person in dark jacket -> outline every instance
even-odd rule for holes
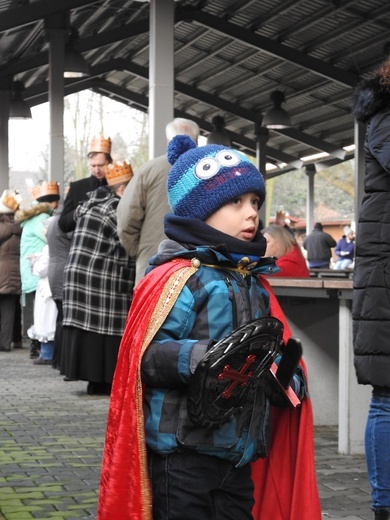
[[[365,193],[359,213],[356,237],[353,289],[353,336],[354,362],[358,383],[372,386],[373,390],[365,433],[365,450],[372,497],[372,506],[376,520],[390,520],[390,320],[390,186],[390,58],[370,78],[362,80],[356,89],[353,101],[353,114],[358,121],[366,124],[365,145],[365,172],[364,189]]]
[[[95,190],[100,186],[107,184],[105,177],[106,166],[112,162],[111,151],[111,139],[103,136],[94,136],[90,144],[88,156],[89,167],[92,173],[90,177],[86,178],[70,183],[70,187],[65,199],[63,209],[58,222],[60,229],[64,232],[69,232],[74,230],[76,225],[75,218],[75,211],[78,205],[87,199],[87,193]]]
[[[0,201],[0,351],[10,352],[13,337],[16,308],[19,303],[21,291],[20,258],[20,245],[22,229],[19,223],[15,222],[14,217],[14,213],[18,208],[20,201],[17,194],[5,190]]]
[[[323,231],[323,225],[318,221],[314,226],[313,232],[306,236],[303,242],[303,247],[307,252],[307,259],[309,268],[329,269],[332,255],[331,249],[336,246],[337,243],[331,235]]]
[[[283,464],[276,464],[277,468],[262,467],[252,480],[252,462],[258,462],[273,450],[284,460],[298,460],[301,468],[305,466],[289,434],[310,405],[302,365],[291,373],[291,383],[302,399],[301,410],[290,408],[272,375],[265,369],[255,390],[242,400],[226,421],[204,424],[197,413],[202,390],[197,391],[197,366],[214,344],[241,326],[252,324],[253,320],[275,316],[269,287],[260,275],[275,272],[274,258],[263,258],[267,243],[259,229],[259,209],[265,199],[265,187],[262,175],[243,153],[218,145],[198,146],[188,135],[177,135],[169,142],[167,157],[171,165],[167,182],[169,203],[173,212],[165,216],[164,227],[167,238],[161,242],[157,254],[150,260],[148,273],[137,284],[118,359],[110,405],[98,514],[98,520],[117,518],[121,520],[183,518],[187,520],[221,518],[291,520],[320,520],[321,514],[315,482],[303,471],[299,476],[295,474],[294,463],[282,469]],[[281,456],[275,435],[270,448],[270,404],[277,405],[290,427],[283,433],[279,428],[279,435],[291,456]],[[232,361],[232,370],[242,375],[256,357],[244,355],[242,361]],[[205,407],[224,406],[218,396],[217,381],[210,377],[214,392],[210,401],[204,396]],[[305,444],[308,466],[312,467],[311,441],[312,431],[310,426]],[[293,498],[298,488],[305,489],[304,505]],[[263,479],[272,476],[273,484],[269,495]],[[190,413],[192,383],[195,384],[195,405]],[[134,360],[133,367],[140,367],[136,374],[127,368]],[[282,485],[277,471],[286,471]],[[148,465],[150,486],[145,475]],[[299,511],[295,510],[294,503],[299,502]]]

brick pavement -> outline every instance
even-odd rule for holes
[[[108,404],[108,397],[90,396],[86,395],[86,382],[64,382],[58,371],[48,366],[34,366],[29,358],[28,348],[24,348],[7,353],[0,352],[0,514],[0,520],[58,519],[75,520],[95,518],[101,457]],[[324,519],[342,520],[372,520],[373,516],[369,509],[370,499],[364,456],[341,456],[337,454],[337,429],[330,427],[317,427],[315,431],[316,463],[318,482]]]

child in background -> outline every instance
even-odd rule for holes
[[[33,365],[51,365],[53,358],[55,329],[56,331],[57,307],[53,299],[48,279],[49,251],[47,243],[40,253],[30,255],[29,258],[33,274],[39,276],[35,297],[34,306],[34,324],[28,329],[27,333],[30,339],[40,341],[40,354],[38,358],[33,361]],[[45,236],[49,225],[53,217],[50,217],[42,222]]]
[[[260,276],[276,270],[273,259],[263,258],[267,242],[259,230],[259,209],[266,198],[263,177],[243,153],[218,145],[198,147],[187,135],[175,136],[168,146],[168,160],[173,165],[168,175],[168,197],[173,213],[165,216],[165,233],[169,239],[161,242],[157,255],[151,259],[149,272],[137,285],[120,348],[111,397],[103,462],[98,513],[98,520],[183,520],[215,519],[226,520],[321,520],[321,511],[315,477],[311,404],[307,394],[303,363],[297,370],[301,386],[299,393],[302,403],[300,409],[289,406],[270,372],[266,371],[261,383],[247,396],[227,422],[210,427],[198,423],[190,412],[189,392],[197,376],[196,368],[213,344],[256,319],[272,316],[284,322],[284,342],[291,336],[288,325],[267,281]],[[271,439],[271,414],[275,427]],[[205,398],[205,406],[215,406]],[[278,402],[284,407],[271,409]]]

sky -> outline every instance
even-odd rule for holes
[[[9,164],[10,170],[19,171],[39,171],[40,166],[44,167],[44,162],[41,156],[42,152],[45,152],[49,144],[50,128],[50,122],[49,103],[45,103],[31,108],[32,115],[32,119],[26,120],[9,120]],[[131,130],[134,123],[134,110],[122,103],[117,102],[108,98],[104,98],[104,108],[106,116],[104,122],[105,132],[107,136],[113,136],[119,133],[123,136],[126,143],[132,139]],[[65,116],[64,123],[64,134],[69,136],[72,131],[72,126]],[[85,96],[90,95],[87,90]],[[68,97],[76,96],[76,94]]]
[[[43,166],[43,161],[40,156],[41,152],[45,150],[49,142],[49,107],[47,103],[31,108],[32,115],[32,119],[28,120],[9,120],[9,165],[10,169],[20,171],[29,170],[38,171],[40,165]]]

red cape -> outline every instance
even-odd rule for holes
[[[314,451],[313,418],[311,400],[306,397],[299,408],[291,408],[283,409],[273,408],[272,427],[273,432],[269,456],[265,459],[260,459],[252,464],[252,476],[255,486],[255,505],[252,511],[255,520],[321,520],[322,516],[315,472]],[[271,315],[281,320],[284,325],[284,338],[285,344],[291,335],[291,331],[283,312],[267,280],[262,277],[262,282],[265,288],[269,291],[271,299]],[[305,364],[301,359],[301,364],[307,376]]]
[[[110,520],[118,518],[122,520],[152,520],[152,510],[151,493],[148,479],[142,401],[142,389],[140,373],[140,363],[144,352],[167,315],[186,280],[196,271],[189,261],[181,260],[168,263],[156,268],[139,282],[136,288],[121,344],[112,388],[102,466],[97,520]],[[299,409],[274,410],[273,439],[269,457],[252,463],[252,475],[255,485],[255,505],[253,510],[254,520],[321,520],[321,512],[316,482],[314,464],[313,427],[310,399],[305,399]],[[261,279],[271,296],[271,314],[282,321],[285,327],[285,341],[291,334],[286,319],[267,281]]]

